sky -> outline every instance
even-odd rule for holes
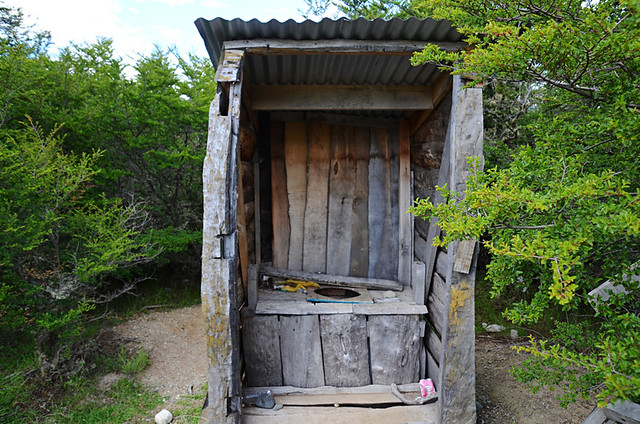
[[[93,42],[100,36],[112,38],[116,53],[123,58],[135,59],[140,54],[149,54],[156,44],[165,48],[175,45],[183,56],[190,52],[202,56],[207,56],[204,44],[194,24],[195,20],[200,17],[211,19],[218,17],[229,19],[240,18],[247,20],[255,18],[265,22],[273,18],[283,21],[289,19],[302,20],[302,11],[306,10],[305,0],[44,0],[0,0],[0,4],[10,7],[20,7],[27,16],[27,23],[36,24],[37,28],[50,31],[53,43],[52,51],[67,46],[71,41],[78,43]]]

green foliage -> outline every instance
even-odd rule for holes
[[[122,346],[121,349],[118,353],[118,358],[120,371],[128,375],[132,375],[140,372],[147,368],[150,364],[150,360],[149,353],[145,350],[141,349],[137,351],[134,355],[130,355],[128,351]]]
[[[558,306],[568,315],[589,314],[589,328],[574,325],[572,319],[560,324],[552,341],[534,340],[528,350],[536,355],[517,375],[523,381],[565,386],[564,402],[595,391],[601,403],[616,399],[638,400],[640,389],[638,377],[640,292],[637,283],[623,276],[635,272],[633,264],[640,260],[640,144],[638,137],[640,126],[640,33],[638,1],[556,2],[541,0],[527,3],[426,0],[413,4],[424,14],[451,20],[474,48],[460,53],[447,53],[431,46],[413,57],[413,63],[436,62],[440,67],[469,78],[469,84],[488,83],[491,90],[518,87],[535,96],[530,103],[513,90],[505,102],[489,101],[488,108],[497,107],[496,117],[516,113],[510,129],[494,122],[490,130],[494,146],[502,144],[509,149],[504,152],[490,151],[493,166],[480,173],[476,161],[470,161],[473,173],[465,193],[452,193],[441,187],[446,203],[434,206],[427,200],[418,200],[412,211],[421,217],[437,216],[446,236],[437,242],[443,246],[454,240],[484,236],[491,257],[486,276],[493,283],[492,296],[499,296],[512,289],[523,294],[504,312],[507,319],[521,325],[538,322]],[[587,293],[609,278],[626,286],[628,291],[594,311],[587,301]]]

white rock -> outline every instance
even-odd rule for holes
[[[516,329],[512,329],[510,333],[510,336],[512,340],[517,340],[518,338],[518,331]]]
[[[500,325],[495,324],[491,324],[484,327],[485,331],[495,333],[503,331],[506,329],[505,327]]]
[[[170,411],[163,409],[155,416],[155,422],[158,424],[168,424],[172,421],[173,417]]]

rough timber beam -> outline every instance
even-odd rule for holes
[[[380,85],[264,85],[252,87],[252,103],[254,110],[365,110],[420,110],[429,109],[433,107],[431,86],[408,85],[384,86]]]
[[[396,40],[390,41],[367,41],[338,39],[330,40],[288,40],[266,39],[256,39],[252,40],[236,40],[224,42],[224,49],[244,49],[250,54],[323,54],[329,53],[338,54],[378,54],[382,53],[393,54],[410,54],[414,52],[423,50],[426,44],[435,44],[445,51],[459,51],[464,50],[469,46],[463,42],[436,42]]]

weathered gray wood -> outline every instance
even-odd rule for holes
[[[219,83],[231,83],[240,81],[240,73],[242,61],[244,57],[244,51],[240,50],[228,49],[230,50],[225,50],[222,59],[222,63],[218,66],[215,77],[215,81]]]
[[[333,314],[349,314],[353,313],[353,304],[341,303],[326,303],[322,302],[316,303],[308,302],[305,300],[298,302],[286,302],[275,300],[260,300],[257,304],[255,310],[256,314],[269,315],[310,315]]]
[[[274,315],[267,316],[261,315],[257,315],[244,321],[242,330],[243,340],[243,349],[245,357],[245,361],[247,380],[248,385],[252,387],[269,386],[278,386],[282,385],[282,364],[280,352],[280,341],[279,334],[280,330],[278,316]]]
[[[250,308],[255,308],[258,300],[258,290],[257,286],[258,282],[258,266],[254,264],[250,264],[248,268],[248,277],[247,300],[247,306]]]
[[[344,276],[291,270],[262,265],[259,272],[263,275],[282,278],[291,278],[306,281],[312,281],[320,284],[345,287],[360,287],[374,289],[401,291],[404,287],[398,282],[393,280],[389,280],[373,278],[364,278]]]
[[[449,73],[442,72],[434,84],[432,89],[433,103],[433,108],[427,110],[415,112],[410,121],[411,136],[415,134],[431,115],[440,103],[451,90],[452,84],[452,79]]]
[[[370,129],[358,127],[355,130],[355,152],[356,170],[351,233],[350,271],[349,275],[357,277],[367,277],[369,264],[369,239],[368,216],[368,201],[369,189],[368,185],[370,141]]]
[[[438,248],[437,253],[435,267],[435,271],[444,279],[446,276],[449,258],[447,253],[442,250]]]
[[[263,391],[270,390],[274,396],[286,396],[299,395],[303,396],[307,395],[312,396],[320,395],[327,396],[336,396],[352,394],[355,395],[378,394],[391,394],[391,385],[364,385],[366,386],[344,388],[344,387],[323,386],[314,388],[303,388],[291,386],[265,387],[243,388],[243,395],[265,392]],[[397,385],[398,391],[404,393],[420,392],[419,383],[409,383],[407,384],[401,384]]]
[[[237,190],[237,131],[239,123],[239,102],[241,90],[241,83],[235,83],[231,85],[230,113],[226,116],[220,115],[220,93],[212,103],[210,111],[210,130],[203,170],[203,189],[204,203],[201,296],[203,309],[207,323],[207,351],[210,366],[208,372],[210,407],[207,414],[211,422],[230,423],[238,423],[241,405],[240,398],[238,324],[238,316],[236,292],[237,256],[236,200]]]
[[[284,125],[275,121],[271,126],[271,173],[272,197],[273,247],[273,264],[277,267],[288,268],[288,261],[290,234],[289,209],[288,203],[286,172],[284,158]]]
[[[272,121],[303,121],[309,123],[317,123],[331,125],[338,125],[359,127],[368,128],[379,128],[396,129],[398,125],[398,119],[377,117],[355,116],[342,113],[333,113],[330,111],[323,112],[315,111],[275,111],[270,113]]]
[[[455,272],[467,274],[469,272],[474,255],[476,243],[476,239],[469,239],[465,240],[461,240],[458,246],[455,258],[454,270]]]
[[[238,244],[238,250],[240,262],[241,279],[245,293],[247,291],[248,281],[249,254],[248,247],[247,224],[245,211],[244,190],[242,178],[238,177],[237,212]],[[238,171],[239,175],[242,176],[242,163],[238,162]]]
[[[393,211],[391,194],[392,190],[391,144],[389,131],[381,129],[372,130],[371,149],[371,156],[369,164],[369,199],[368,203],[369,221],[369,277],[392,279],[397,279],[398,241],[394,236],[392,215]]]
[[[371,370],[372,384],[378,384],[406,383],[417,381],[419,372],[419,346],[421,341],[420,334],[419,317],[408,315],[382,315],[368,317],[368,329],[370,340]]]
[[[422,405],[404,405],[385,408],[348,407],[344,406],[337,407],[331,406],[288,406],[277,411],[255,407],[248,407],[244,409],[243,424],[316,424],[339,423],[360,424],[383,423],[410,423],[435,424],[437,412],[437,403]]]
[[[464,50],[469,44],[462,42],[434,42],[426,39],[424,42],[400,41],[355,40],[343,39],[315,40],[293,40],[271,39],[253,39],[251,40],[231,40],[223,42],[224,49],[242,49],[250,53],[271,54],[283,54],[295,50],[296,54],[305,53],[315,53],[319,54],[330,53],[378,54],[383,53],[393,54],[402,53],[409,54],[415,51],[423,50],[426,42],[434,44],[447,51],[457,51]]]
[[[339,275],[349,275],[353,206],[356,172],[355,166],[354,131],[353,127],[334,126],[332,130],[331,141],[331,159],[329,185],[329,196],[327,234],[327,273]]]
[[[432,356],[437,363],[437,358],[440,358],[441,354],[442,343],[437,333],[430,328],[429,327],[426,331],[425,345],[428,351]]]
[[[425,293],[425,289],[426,267],[424,263],[419,261],[414,261],[412,268],[412,287],[414,295],[414,301],[418,304],[426,304]]]
[[[326,272],[327,240],[328,186],[330,162],[331,126],[320,124],[309,124],[309,153],[306,209],[304,219],[304,235],[303,270],[313,272]]]
[[[428,252],[432,246],[429,246],[424,238],[420,236],[417,230],[414,234],[414,253],[415,257],[426,265],[426,261],[428,258]],[[426,269],[425,267],[425,273]]]
[[[325,384],[338,387],[355,387],[370,384],[368,357],[367,328],[366,316],[348,315],[321,315],[320,319],[322,346],[322,352],[325,376]]]
[[[408,212],[409,208],[412,204],[411,193],[410,149],[410,126],[408,120],[400,120],[398,134],[398,161],[399,165],[398,182],[398,203],[399,213],[398,220],[399,224],[398,273],[398,280],[405,285],[411,285],[413,253],[412,232],[412,214]]]
[[[437,250],[433,245],[434,241],[440,236],[441,230],[436,217],[431,218],[426,243],[428,248],[427,253],[427,258],[425,259],[426,271],[426,277],[425,294],[429,296],[430,286],[433,279]],[[450,162],[451,136],[451,130],[449,127],[447,131],[440,170],[438,176],[438,187],[444,187],[449,181]],[[440,191],[436,191],[433,199],[433,204],[438,204],[443,202],[443,198]]]
[[[261,215],[260,211],[261,205],[260,186],[261,182],[260,177],[260,165],[258,161],[253,164],[254,172],[254,232],[255,254],[255,263],[260,264],[262,260],[261,237]]]
[[[308,149],[306,124],[302,122],[286,122],[285,127],[285,140],[284,145],[287,191],[289,208],[290,236],[288,259],[288,268],[296,270],[302,270],[303,258],[304,216],[306,206],[307,164],[307,155]]]
[[[584,424],[605,424],[608,420],[608,419],[601,408],[595,407],[588,417],[581,423]]]
[[[316,387],[324,385],[324,376],[318,316],[309,315],[298,315],[296,316],[280,316],[280,336],[283,379],[283,384],[301,387]]]
[[[458,241],[448,245],[449,259],[446,278],[447,290],[445,322],[444,330],[441,334],[443,347],[439,364],[441,385],[439,403],[439,423],[476,423],[475,366],[475,330],[474,295],[476,254],[467,274],[456,272],[453,257],[457,251]],[[452,108],[450,126],[450,151],[449,155],[450,169],[449,188],[463,197],[467,179],[471,174],[467,162],[468,157],[482,157],[483,116],[482,111],[482,92],[480,88],[463,89],[464,83],[459,76],[454,76],[452,95]]]
[[[444,328],[446,308],[445,307],[444,302],[446,286],[445,282],[436,274],[434,274],[434,279],[431,291],[428,297],[427,306],[429,313],[427,317],[438,333],[441,334]]]
[[[353,304],[353,314],[370,315],[422,315],[427,313],[427,307],[424,305],[420,305],[404,302],[392,302],[388,303],[360,304]]]
[[[609,404],[603,408],[603,412],[608,419],[621,423],[628,424],[640,424],[640,404],[628,401],[618,401],[614,404]]]
[[[432,355],[427,351],[427,377],[431,378],[437,391],[441,390],[440,389],[440,384],[439,375],[440,377],[439,367]]]
[[[252,87],[252,105],[254,110],[390,110],[417,110],[429,109],[433,107],[431,86],[401,85],[288,85],[257,85]]]

